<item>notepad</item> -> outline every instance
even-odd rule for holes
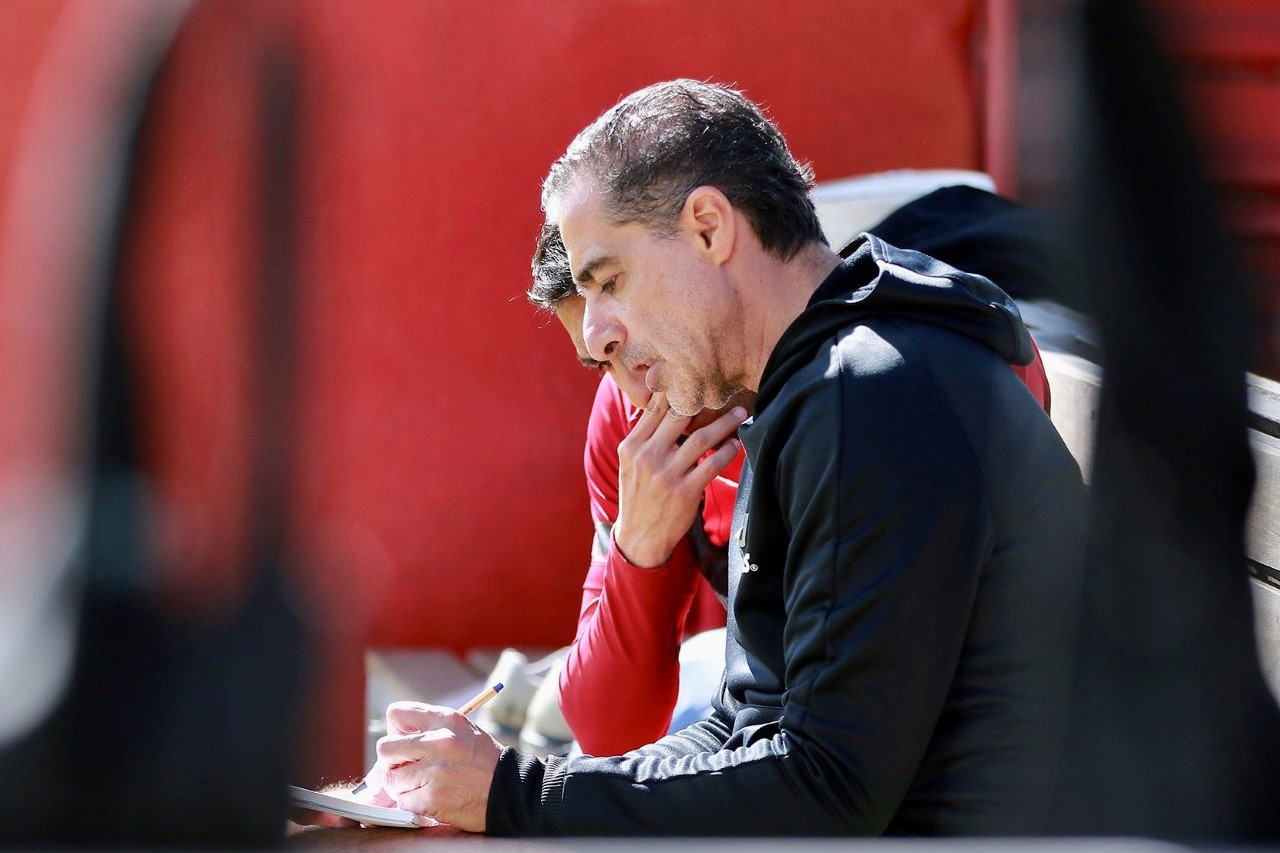
[[[329,813],[370,825],[387,827],[418,828],[432,826],[438,822],[428,817],[421,816],[407,810],[377,806],[294,786],[289,786],[290,798],[294,805],[302,808]]]

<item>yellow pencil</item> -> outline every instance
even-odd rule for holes
[[[458,709],[461,714],[468,715],[480,708],[500,692],[503,688],[503,683],[499,682],[488,688],[470,700]]]
[[[504,687],[503,683],[499,682],[486,689],[467,702],[458,709],[461,714],[468,715],[477,710],[498,694]],[[361,793],[367,786],[363,780],[351,790],[351,794]]]

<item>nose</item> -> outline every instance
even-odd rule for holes
[[[584,344],[593,359],[610,362],[610,372],[614,380],[633,406],[643,408],[651,395],[644,381],[644,371],[634,369],[623,363],[621,356],[626,334],[624,327],[615,313],[591,299],[587,299],[582,319]]]
[[[612,357],[620,348],[625,338],[625,333],[615,314],[606,306],[599,304],[599,300],[586,298],[582,319],[583,340],[590,356],[598,361],[610,361]]]
[[[634,406],[642,408],[647,404],[651,394],[645,382],[645,368],[638,369],[625,363],[622,357],[627,336],[626,328],[620,318],[607,303],[602,305],[598,300],[586,298],[582,319],[583,343],[592,358],[610,364],[609,370],[615,382]]]

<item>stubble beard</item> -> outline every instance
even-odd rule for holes
[[[677,388],[672,388],[667,391],[667,401],[672,411],[681,416],[692,417],[705,410],[719,410],[724,408],[733,397],[744,390],[741,386],[728,384],[717,378],[704,378],[701,382],[693,383],[688,393],[683,393]]]
[[[655,348],[642,346],[626,349],[624,363],[631,364],[640,363],[661,364],[666,372],[664,387],[652,390],[663,392],[671,411],[681,416],[692,417],[705,410],[716,410],[725,407],[733,396],[745,390],[742,385],[728,381],[717,360],[713,368],[701,374],[673,369],[671,362],[659,357]]]
[[[670,387],[666,390],[668,404],[673,411],[682,416],[691,417],[704,410],[716,410],[724,408],[735,395],[744,390],[741,384],[729,381],[719,359],[714,359],[713,367],[700,374],[691,372],[675,375]]]

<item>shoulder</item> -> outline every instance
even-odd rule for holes
[[[929,406],[953,408],[957,394],[971,389],[978,383],[1009,384],[1018,380],[1004,360],[991,349],[960,334],[923,322],[891,316],[876,316],[860,319],[833,331],[806,362],[796,367],[769,408],[787,409],[813,397],[854,402],[862,398],[881,406],[889,405],[889,410],[867,411],[865,405],[845,415],[875,415],[879,420],[899,412],[913,416]]]
[[[812,414],[830,406],[841,410],[841,421],[874,412],[879,420],[896,415],[900,403],[920,402],[920,395],[932,392],[928,359],[908,326],[892,318],[874,317],[860,320],[835,330],[814,350],[811,358],[801,364],[796,364],[763,414],[763,419]]]
[[[756,417],[754,465],[758,454],[777,462],[784,480],[790,471],[812,478],[815,467],[842,478],[896,478],[914,473],[922,476],[957,467],[969,475],[975,473],[973,452],[956,401],[966,393],[966,385],[977,386],[982,380],[960,381],[966,371],[976,377],[1017,379],[994,353],[954,334],[919,323],[886,317],[868,318],[835,330],[806,363],[797,367],[767,408]],[[946,362],[970,362],[955,366]]]

